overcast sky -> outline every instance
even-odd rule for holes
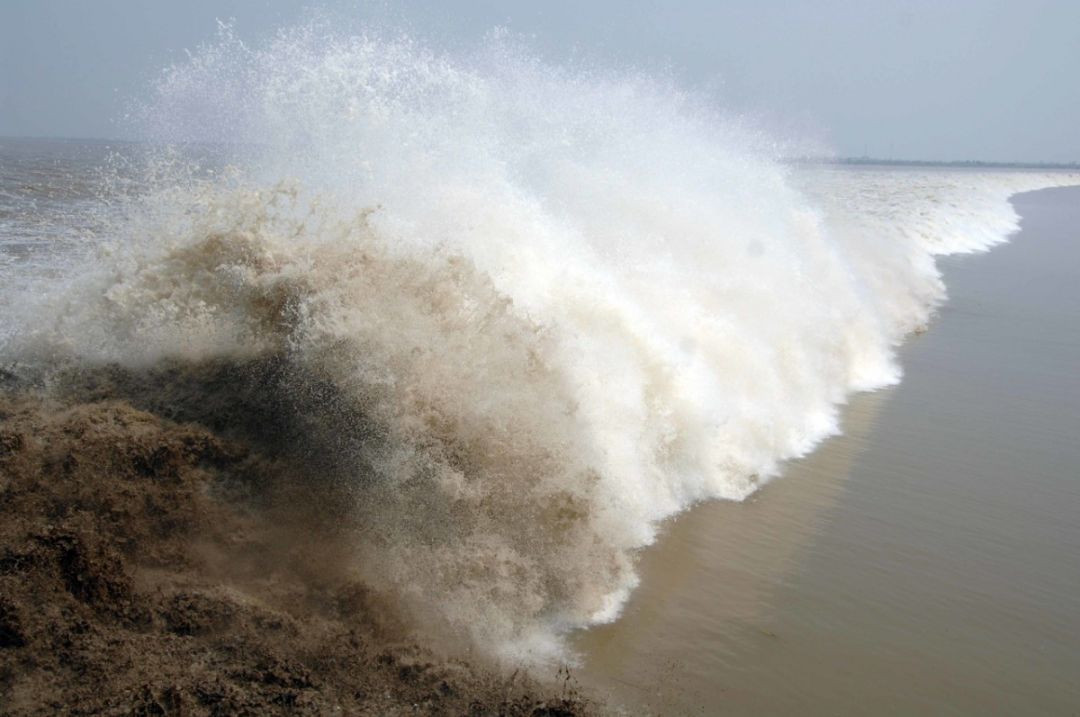
[[[500,24],[534,39],[537,51],[557,61],[576,50],[643,67],[670,67],[690,85],[709,85],[734,112],[760,114],[770,126],[795,128],[826,140],[839,154],[902,158],[1080,161],[1080,0],[801,0],[761,0],[638,2],[631,0],[472,0],[363,3],[355,0],[316,3],[287,0],[0,0],[0,136],[118,137],[124,134],[117,121],[125,101],[140,94],[163,66],[183,58],[183,50],[214,38],[217,19],[235,18],[238,35],[251,40],[304,17],[305,6],[324,6],[358,21],[367,15],[390,16],[444,42],[470,43]]]

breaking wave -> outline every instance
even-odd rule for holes
[[[117,386],[184,419],[251,434],[307,468],[315,491],[322,480],[344,489],[356,527],[356,558],[368,581],[397,595],[425,631],[467,636],[482,652],[516,662],[563,656],[562,635],[575,628],[615,618],[635,582],[634,553],[654,539],[659,522],[700,500],[743,498],[837,429],[838,408],[851,392],[889,385],[901,376],[893,351],[906,334],[924,327],[945,294],[934,256],[989,248],[1018,227],[1008,197],[1014,192],[1076,181],[1063,175],[799,167],[780,161],[781,147],[669,81],[629,72],[545,65],[498,32],[471,53],[439,54],[406,37],[346,36],[312,24],[248,47],[224,27],[220,39],[163,73],[152,100],[134,114],[152,140],[175,148],[154,153],[90,262],[45,279],[5,322],[1,352],[6,361],[84,371],[108,366],[127,375]]]

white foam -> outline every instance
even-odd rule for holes
[[[406,38],[338,35],[310,26],[283,32],[265,46],[247,47],[229,33],[165,73],[141,121],[158,142],[226,142],[237,169],[227,178],[194,180],[189,173],[157,168],[152,190],[130,207],[96,266],[42,291],[50,298],[8,321],[7,356],[70,355],[84,361],[146,365],[173,355],[192,360],[276,350],[352,395],[388,438],[355,461],[377,479],[361,501],[372,529],[356,546],[371,580],[397,591],[419,616],[466,634],[489,653],[519,661],[559,655],[566,630],[614,618],[636,582],[632,554],[654,539],[658,522],[702,499],[742,499],[837,428],[837,409],[849,394],[898,381],[894,347],[909,331],[924,326],[945,292],[933,256],[985,248],[1006,238],[1018,221],[1006,198],[1016,191],[1076,181],[1060,174],[792,169],[769,154],[769,144],[702,100],[664,81],[633,74],[547,66],[498,36],[468,55],[439,55]]]

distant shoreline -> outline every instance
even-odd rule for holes
[[[1027,169],[1080,171],[1080,162],[1007,162],[972,160],[916,160],[886,159],[867,157],[850,157],[822,158],[804,157],[785,160],[791,164],[813,164],[855,166],[917,167],[988,169]]]
[[[1040,162],[1018,161],[1013,162],[970,160],[885,159],[870,157],[794,157],[781,160],[785,164],[804,165],[879,166],[892,167],[925,167],[991,169],[1023,169],[1080,171],[1080,162]],[[10,136],[0,135],[0,143],[9,141],[22,142],[47,142],[142,145],[149,144],[145,140],[113,138],[29,136]],[[194,142],[180,143],[192,146],[218,146],[218,143]]]

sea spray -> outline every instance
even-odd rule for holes
[[[331,480],[348,502],[358,567],[373,586],[396,594],[421,631],[466,638],[484,653],[513,662],[565,658],[561,637],[572,629],[615,618],[635,583],[634,552],[654,539],[659,522],[701,499],[742,499],[837,428],[837,408],[852,391],[873,389],[899,380],[893,349],[906,334],[925,325],[945,293],[933,256],[988,247],[1017,227],[1009,194],[1072,180],[1044,174],[801,169],[778,161],[776,146],[672,82],[632,73],[546,65],[498,33],[473,52],[442,55],[405,36],[341,35],[314,24],[281,32],[261,46],[245,45],[226,26],[219,40],[162,73],[153,99],[134,114],[160,152],[150,152],[142,185],[116,210],[93,263],[43,278],[3,325],[3,359],[64,374],[120,371],[113,390],[172,414],[263,442],[304,471],[312,490]]]

